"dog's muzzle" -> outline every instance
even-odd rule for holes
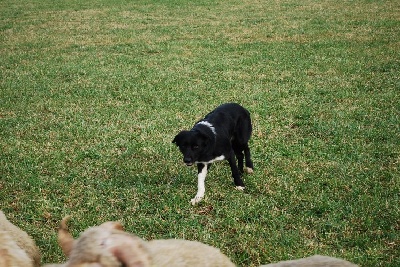
[[[193,164],[192,159],[190,158],[184,158],[184,160],[183,160],[186,165],[188,166],[192,166]]]

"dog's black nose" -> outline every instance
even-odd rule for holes
[[[192,165],[192,159],[188,157],[185,157],[184,159],[184,163],[189,166]]]

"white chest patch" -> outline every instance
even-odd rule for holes
[[[210,164],[216,161],[220,161],[225,159],[225,156],[221,155],[222,156],[219,156],[209,161],[205,162],[195,162],[197,165],[197,163],[201,163],[207,165],[205,164]]]

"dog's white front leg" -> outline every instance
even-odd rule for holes
[[[203,167],[200,172],[200,168],[199,166],[198,179],[198,190],[196,196],[192,199],[191,200],[191,204],[194,205],[202,200],[204,196],[205,192],[205,180],[207,173],[207,165],[203,165]]]

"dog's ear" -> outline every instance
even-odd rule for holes
[[[188,131],[182,131],[178,133],[173,140],[172,143],[175,143],[178,147],[179,145],[180,144],[183,137]]]
[[[106,222],[100,225],[99,227],[101,227],[108,230],[114,230],[112,229],[119,230],[123,231],[124,229],[121,223],[119,222],[111,221],[107,221],[109,222]]]
[[[58,242],[65,256],[69,257],[70,254],[75,243],[75,241],[71,234],[69,233],[67,225],[67,222],[71,216],[68,215],[63,218],[60,224],[58,231]]]

